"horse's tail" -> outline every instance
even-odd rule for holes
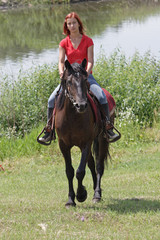
[[[109,149],[109,142],[107,138],[105,137],[103,133],[102,133],[94,139],[93,146],[93,152],[95,156],[96,159],[98,159],[96,160],[101,159],[101,161],[108,163],[108,157],[111,158],[110,156]]]

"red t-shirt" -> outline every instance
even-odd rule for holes
[[[74,48],[71,42],[69,35],[67,37],[60,42],[60,46],[64,48],[67,58],[70,63],[71,64],[75,62],[80,63],[82,62],[84,58],[86,58],[88,63],[88,58],[87,51],[90,46],[94,45],[92,39],[85,35],[83,35],[80,43],[77,49]]]

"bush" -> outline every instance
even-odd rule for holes
[[[160,61],[158,61],[153,57],[151,56],[149,52],[142,57],[137,53],[130,59],[127,60],[125,56],[119,53],[118,49],[117,51],[108,58],[101,56],[98,61],[95,68],[95,76],[99,81],[100,85],[107,89],[114,97],[116,102],[117,108],[117,112],[120,117],[128,117],[138,123],[142,126],[152,126],[155,118],[160,109],[160,103],[159,99],[160,93]]]
[[[47,109],[47,104],[48,98],[52,92],[59,82],[59,77],[57,65],[51,66],[44,65],[44,66],[36,68],[33,72],[31,71],[24,76],[21,72],[17,81],[11,81],[8,79],[4,79],[1,90],[0,101],[0,107],[2,110],[0,113],[0,127],[6,132],[10,135],[17,134],[23,135],[28,132],[34,127],[38,126],[39,122],[46,121]],[[13,82],[10,85],[9,82]]]

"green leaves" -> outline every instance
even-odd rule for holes
[[[22,72],[21,72],[18,80],[14,82],[12,79],[12,83],[8,88],[9,79],[4,79],[3,86],[1,90],[0,101],[0,107],[4,110],[0,112],[0,121],[1,127],[5,131],[13,133],[13,127],[14,129],[14,133],[18,136],[24,136],[25,133],[30,131],[33,127],[37,126],[40,121],[46,121],[47,106],[47,102],[50,95],[54,89],[58,84],[59,80],[59,76],[57,68],[57,65],[51,66],[44,65],[33,70],[28,73],[24,76]]]
[[[122,113],[124,117],[129,114],[132,119],[142,125],[148,126],[152,126],[153,122],[155,118],[155,112],[159,112],[160,106],[160,101],[158,100],[160,97],[160,61],[156,60],[148,51],[143,57],[136,53],[133,57],[128,59],[117,50],[108,59],[103,56],[99,59],[97,64],[95,68],[95,77],[101,86],[105,88],[112,94],[115,99],[117,107],[117,112]]]

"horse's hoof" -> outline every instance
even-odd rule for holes
[[[76,207],[76,203],[74,202],[67,202],[65,205],[66,208],[72,207]]]
[[[84,202],[87,198],[87,192],[84,186],[83,188],[83,192],[81,193],[77,191],[77,193],[76,198],[78,202]]]
[[[93,203],[95,203],[102,201],[101,200],[101,190],[96,191],[98,190],[96,190],[94,193],[93,200],[92,199]]]
[[[93,198],[92,202],[93,200],[93,203],[97,203],[101,201],[101,198]]]

